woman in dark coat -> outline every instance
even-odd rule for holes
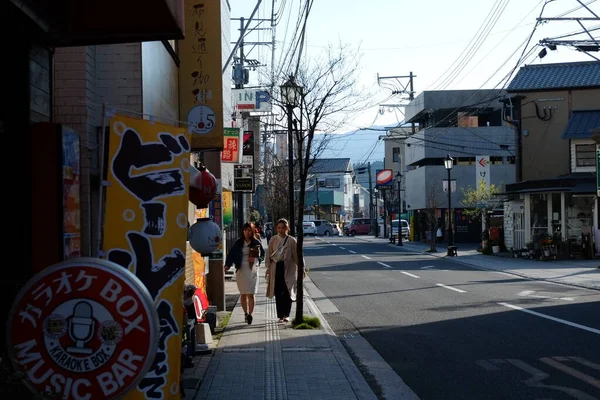
[[[231,249],[227,255],[225,263],[225,270],[227,270],[233,265],[235,265],[236,273],[235,271],[236,281],[241,298],[241,302],[245,315],[245,321],[250,325],[253,319],[252,315],[255,304],[255,294],[257,293],[259,284],[259,267],[264,257],[264,249],[260,241],[255,238],[255,228],[252,222],[244,224],[241,237],[235,241]]]

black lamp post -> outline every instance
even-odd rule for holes
[[[397,240],[398,238],[397,246],[403,246],[402,235],[402,225],[401,221],[402,209],[401,188],[402,174],[399,172],[397,172],[396,177],[396,179],[398,187],[398,225]]]
[[[451,185],[451,170],[453,166],[454,159],[448,155],[444,160],[444,165],[448,175],[448,183],[447,185],[448,195],[448,247],[447,256],[454,256],[454,252],[449,248],[455,244],[453,244],[453,236],[452,215],[451,194],[452,190]]]
[[[297,84],[293,75],[280,87],[283,102],[286,108],[288,123],[288,169],[289,191],[288,195],[289,199],[289,206],[288,210],[290,221],[290,234],[295,236],[295,232],[294,189],[293,156],[293,137],[292,133],[293,117],[293,109],[299,105],[302,94],[302,87]]]

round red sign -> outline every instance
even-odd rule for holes
[[[19,293],[12,307],[8,325],[8,346],[12,362],[16,369],[24,374],[26,383],[33,391],[66,400],[114,399],[124,395],[144,377],[153,362],[158,344],[159,322],[152,298],[145,286],[136,276],[123,267],[108,261],[92,258],[79,258],[50,266],[32,278]]]

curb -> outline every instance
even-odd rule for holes
[[[442,259],[452,262],[470,267],[475,269],[487,271],[498,272],[522,278],[527,280],[545,282],[559,285],[563,285],[568,286],[596,291],[600,291],[600,288],[592,287],[574,283],[569,283],[561,282],[550,279],[541,278],[537,278],[531,277],[526,275],[511,271],[500,270],[492,268],[476,265],[471,264],[460,260],[456,257],[439,256],[435,254],[422,251],[414,250],[404,248],[409,252],[421,254],[430,256],[435,258]],[[396,248],[399,246],[390,244],[387,244]]]

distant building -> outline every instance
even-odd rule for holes
[[[452,193],[452,203],[454,211],[453,227],[455,232],[454,238],[455,242],[479,241],[481,236],[481,223],[473,220],[462,213],[463,188],[476,187],[480,178],[485,178],[488,183],[498,185],[515,182],[515,155],[516,149],[515,130],[503,120],[503,109],[500,100],[503,96],[503,92],[499,90],[452,90],[448,91],[425,91],[415,98],[406,108],[406,123],[418,123],[418,131],[405,140],[405,158],[406,172],[404,180],[406,208],[417,216],[421,210],[433,210],[443,227],[447,226],[448,198],[443,186],[448,174],[444,167],[444,158],[448,155],[455,159],[450,178],[455,181],[456,191]],[[489,158],[489,176],[478,176],[476,164],[482,157]],[[416,230],[423,236],[425,225],[420,223]]]

